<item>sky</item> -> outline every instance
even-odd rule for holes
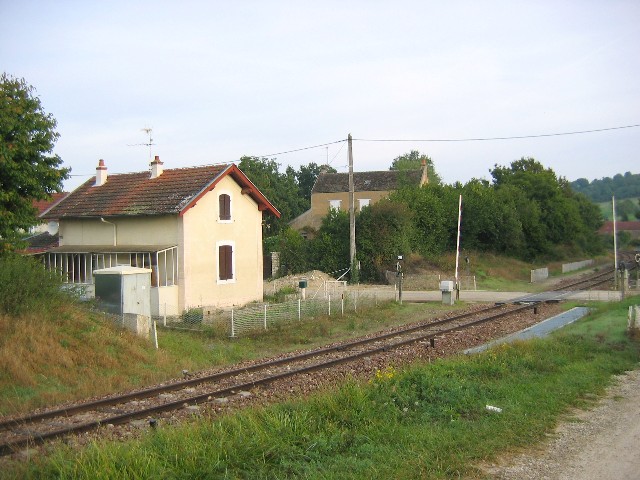
[[[103,158],[111,174],[146,170],[151,156],[159,155],[166,168],[237,162],[243,155],[274,158],[282,167],[329,163],[339,171],[348,171],[346,136],[353,135],[354,171],[387,170],[395,158],[416,149],[430,157],[445,183],[490,177],[490,169],[530,156],[569,180],[603,178],[628,171],[640,173],[640,3],[636,0],[526,1],[315,1],[94,1],[0,0],[0,69],[33,85],[45,111],[55,116],[60,137],[54,149],[73,176],[64,185],[70,191],[94,175],[98,160]],[[602,131],[567,135],[556,134],[593,130]],[[516,139],[488,140],[498,137],[533,137]]]

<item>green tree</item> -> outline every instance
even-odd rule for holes
[[[447,249],[452,243],[455,245],[455,231],[452,238],[451,228],[456,228],[458,218],[454,215],[457,210],[457,205],[454,198],[446,198],[451,192],[441,185],[428,184],[420,188],[405,188],[392,193],[389,197],[395,201],[404,203],[411,209],[413,222],[411,246],[413,251],[427,257],[438,255]]]
[[[280,253],[280,274],[285,275],[306,272],[309,268],[309,247],[310,243],[304,239],[300,233],[289,227],[285,227],[277,236],[271,237],[265,241],[268,251],[276,251]]]
[[[306,210],[309,206],[300,195],[294,174],[290,169],[284,173],[279,172],[279,164],[273,159],[243,156],[240,161],[238,166],[281,213],[281,219],[269,215],[265,217],[265,236],[277,235],[286,227],[288,222]]]
[[[357,257],[360,261],[361,271],[361,280],[379,281],[383,279],[384,270],[392,268],[396,263],[398,255],[408,255],[411,251],[411,242],[413,230],[412,215],[411,211],[406,204],[385,199],[363,209],[356,218],[356,225]]]
[[[336,169],[327,165],[319,165],[314,162],[312,162],[307,165],[301,165],[295,174],[300,194],[304,198],[310,202],[311,192],[318,176],[322,171],[329,173],[337,173]]]
[[[408,153],[399,156],[394,159],[389,169],[392,170],[416,170],[422,168],[422,162],[426,162],[429,181],[430,184],[441,184],[441,179],[436,172],[432,159],[425,154],[423,154],[416,150],[413,150]]]
[[[329,213],[323,218],[321,226],[316,237],[311,240],[310,251],[310,255],[312,259],[312,264],[318,269],[328,273],[332,273],[349,268],[350,264],[349,253],[349,217],[348,212],[336,209],[330,209]]]
[[[62,191],[62,182],[69,177],[70,168],[60,168],[62,161],[58,155],[51,154],[59,135],[55,130],[57,123],[53,116],[44,111],[33,87],[27,84],[24,79],[16,79],[4,73],[0,77],[0,253],[14,249],[18,246],[21,233],[38,223],[32,200],[47,200],[52,193]]]
[[[595,237],[596,232],[594,227],[599,224],[600,215],[590,218],[595,212],[594,208],[587,207],[583,198],[579,199],[566,179],[557,177],[553,170],[544,166],[532,158],[523,158],[511,163],[510,167],[497,166],[491,171],[496,189],[510,188],[519,213],[527,244],[527,255],[534,257],[549,254],[559,245],[578,248],[583,248],[587,245],[596,245]]]
[[[637,210],[635,205],[633,201],[629,199],[625,199],[616,203],[616,213],[619,220],[626,221],[630,221],[635,215]]]

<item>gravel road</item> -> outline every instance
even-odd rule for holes
[[[482,467],[493,478],[503,480],[611,480],[640,480],[640,370],[635,370],[616,378],[612,386],[608,390],[606,396],[599,400],[593,409],[576,411],[564,422],[560,424],[548,442],[539,449],[501,460],[499,464]]]

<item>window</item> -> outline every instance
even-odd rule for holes
[[[331,200],[329,201],[330,205],[331,210],[332,209],[339,210],[341,206],[341,200]]]
[[[230,195],[226,194],[220,194],[219,197],[219,220],[224,221],[231,221],[231,199]]]
[[[218,283],[234,282],[234,247],[232,243],[220,243],[218,246]]]
[[[361,212],[363,208],[369,206],[370,204],[370,199],[360,199],[358,200],[359,204],[359,209]]]

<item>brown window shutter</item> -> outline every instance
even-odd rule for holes
[[[219,216],[220,220],[231,220],[230,203],[230,196],[226,194],[221,194],[219,197]]]
[[[233,278],[232,251],[232,246],[228,245],[220,245],[219,248],[219,274],[220,280],[228,280]]]

